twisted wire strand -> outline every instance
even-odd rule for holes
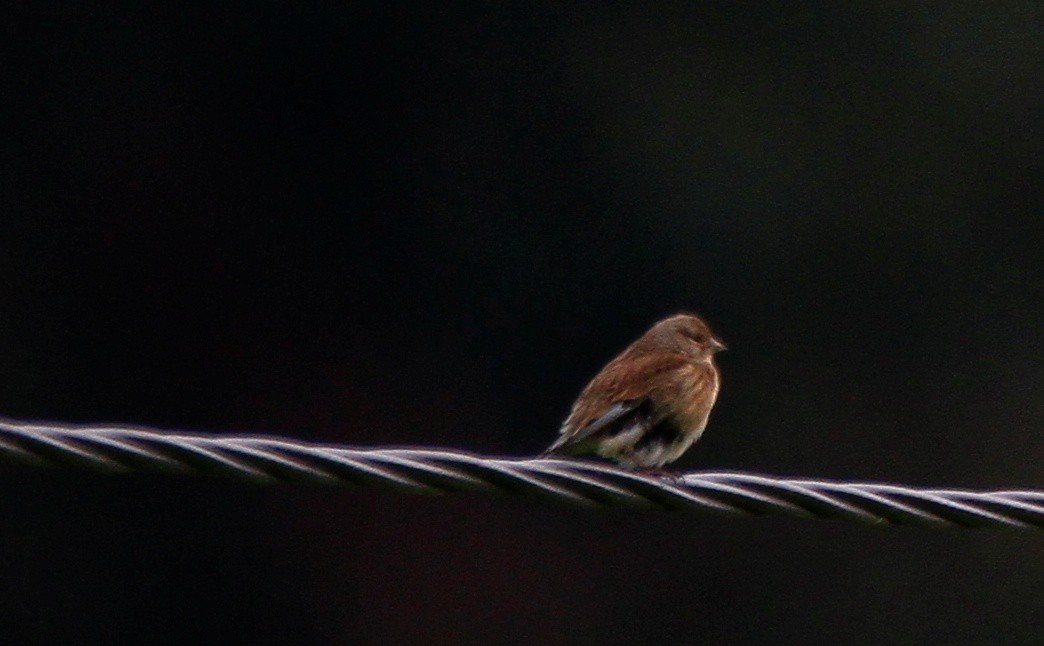
[[[726,515],[783,515],[806,518],[837,519],[877,525],[902,524],[941,527],[977,527],[1044,528],[1044,490],[981,491],[913,488],[892,485],[787,479],[735,472],[700,472],[662,478],[597,462],[554,458],[520,459],[491,458],[452,450],[389,448],[353,448],[305,443],[270,437],[190,434],[134,428],[24,423],[0,420],[0,458],[29,465],[83,468],[112,472],[148,471],[233,477],[268,483],[290,482],[315,484],[388,487],[412,493],[437,494],[461,491],[496,492],[531,495],[592,507],[625,506],[654,509],[702,511]]]

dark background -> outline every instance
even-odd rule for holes
[[[194,10],[178,4],[46,3],[4,22],[5,80],[0,206],[0,414],[18,419],[122,423],[210,432],[257,432],[344,444],[446,446],[504,455],[531,455],[548,445],[578,390],[603,363],[661,316],[685,309],[703,313],[732,348],[720,358],[725,384],[706,436],[678,466],[922,485],[1044,489],[1044,226],[1041,193],[1040,4],[957,2],[918,7],[886,0],[857,10],[832,3],[611,3],[571,10],[554,3],[231,3]],[[1035,643],[1044,632],[1044,541],[1035,533],[885,529],[786,519],[739,521],[680,514],[581,511],[523,498],[419,498],[386,492],[277,487],[147,476],[111,477],[0,467],[0,641],[7,643],[663,643]]]

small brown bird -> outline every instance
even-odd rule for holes
[[[720,379],[713,355],[727,347],[714,336],[705,322],[695,315],[682,313],[660,321],[603,368],[581,393],[560,430],[560,436],[546,452],[570,455],[592,453],[612,459],[629,468],[656,469],[679,458],[703,433],[719,390]]]

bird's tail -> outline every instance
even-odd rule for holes
[[[538,455],[541,459],[564,455],[568,455],[572,453],[569,449],[569,436],[566,434],[561,434],[550,446]]]
[[[563,433],[544,452],[540,454],[541,458],[582,455],[594,452],[597,446],[597,442],[591,438],[587,437],[579,437],[575,434]]]
[[[552,458],[561,455],[559,448],[557,440],[556,442],[546,449],[537,455],[537,459],[543,459]]]

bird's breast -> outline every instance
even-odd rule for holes
[[[714,365],[709,362],[701,362],[692,365],[686,372],[681,385],[681,391],[677,394],[675,415],[679,426],[687,434],[691,433],[698,437],[706,426],[709,416],[717,397],[720,385],[718,373]]]

